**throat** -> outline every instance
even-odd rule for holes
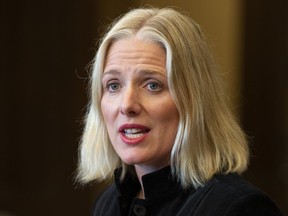
[[[141,199],[145,199],[144,190],[142,189],[137,193],[136,198]]]

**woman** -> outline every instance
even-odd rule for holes
[[[102,40],[95,59],[91,81],[91,102],[81,145],[81,153],[79,167],[79,177],[82,182],[109,180],[114,178],[114,183],[104,191],[94,206],[93,215],[202,215],[282,215],[274,203],[258,189],[243,180],[238,176],[247,168],[249,153],[245,137],[225,103],[213,60],[208,49],[203,35],[198,25],[188,17],[172,9],[150,9],[134,9],[114,23]]]

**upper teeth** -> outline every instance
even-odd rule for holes
[[[124,129],[124,133],[130,134],[134,134],[138,133],[142,131],[141,129],[133,128],[129,129]]]

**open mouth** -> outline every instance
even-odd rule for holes
[[[142,125],[128,124],[123,124],[119,129],[119,133],[120,131],[122,141],[129,144],[135,144],[139,143],[143,141],[147,135],[149,133],[150,129]]]
[[[131,128],[127,129],[124,129],[123,131],[123,135],[128,138],[133,139],[134,139],[144,136],[144,134],[148,133],[150,131],[147,129]]]

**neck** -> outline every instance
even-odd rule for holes
[[[137,193],[136,197],[140,199],[145,199],[145,196],[143,188],[141,188],[141,190]]]
[[[141,187],[140,191],[137,193],[136,197],[140,199],[145,199],[144,190],[142,180],[142,176],[147,174],[150,173],[150,172],[146,170],[146,169],[141,166],[135,165],[135,169],[137,176],[138,179],[140,183]]]

